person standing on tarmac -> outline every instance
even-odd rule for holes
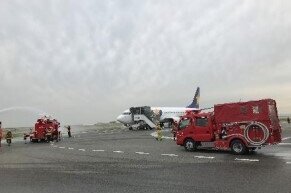
[[[1,146],[1,141],[3,137],[3,131],[2,126],[2,122],[0,120],[0,148]]]
[[[71,129],[70,125],[68,126],[67,127],[68,137],[71,138]]]
[[[12,142],[12,140],[13,136],[11,131],[8,131],[6,134],[5,139],[6,137],[6,141],[8,144],[9,147],[10,145]]]
[[[176,121],[174,121],[172,125],[172,128],[171,133],[172,131],[174,141],[176,141],[176,135],[178,126],[178,122]]]
[[[162,139],[162,128],[160,123],[158,123],[156,128],[157,130],[157,136],[156,140],[161,141]]]
[[[26,133],[25,134],[24,132],[23,137],[25,144],[27,144],[27,137],[28,137]]]

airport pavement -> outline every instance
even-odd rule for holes
[[[0,192],[18,193],[51,192],[166,192],[230,192],[262,192],[267,193],[276,192],[291,193],[291,129],[285,129],[283,133],[283,143],[277,146],[266,147],[250,155],[236,156],[226,152],[207,150],[200,150],[196,152],[185,152],[183,148],[176,145],[174,141],[170,139],[170,133],[166,131],[164,135],[169,137],[160,142],[156,141],[151,135],[154,131],[130,131],[123,129],[113,129],[109,131],[103,130],[85,131],[74,134],[74,138],[68,139],[64,134],[64,140],[56,143],[23,144],[23,142],[14,143],[11,147],[3,146],[0,153]]]

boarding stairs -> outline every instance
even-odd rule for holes
[[[154,121],[152,121],[146,116],[142,114],[138,114],[140,115],[134,115],[134,120],[135,122],[139,122],[144,121],[149,127],[154,128],[157,126],[152,122]]]
[[[144,107],[134,107],[130,108],[130,110],[132,115],[132,119],[133,119],[135,123],[139,124],[141,126],[147,125],[149,127],[153,129],[154,128],[156,128],[157,118],[156,120],[154,112],[151,109],[151,108],[147,106],[142,106]]]

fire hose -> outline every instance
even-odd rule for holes
[[[265,143],[267,140],[269,136],[269,131],[267,127],[263,124],[258,122],[254,122],[247,125],[247,126],[244,131],[244,135],[246,139],[250,144],[255,146],[259,146]],[[263,131],[264,136],[262,140],[258,141],[255,141],[250,138],[249,134],[249,130],[254,127],[259,128]]]

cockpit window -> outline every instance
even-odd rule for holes
[[[128,112],[124,112],[123,115],[130,115],[132,113]]]
[[[190,125],[191,123],[191,119],[189,118],[184,118],[186,119],[182,119],[179,124],[179,129],[183,129]]]

